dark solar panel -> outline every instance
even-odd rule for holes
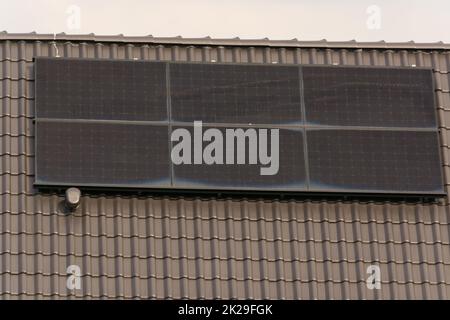
[[[410,194],[444,194],[431,70],[376,68],[179,63],[136,61],[37,58],[35,67],[36,93],[36,185],[77,186],[223,190],[292,191]],[[189,163],[173,163],[173,152],[180,142],[170,142],[169,128],[173,130],[186,128],[190,141]],[[202,136],[216,125],[215,137],[223,143],[212,151],[211,141]],[[278,132],[279,151],[272,155],[271,130]],[[203,121],[202,135],[196,136],[193,131],[193,121]],[[239,128],[243,143],[239,149],[239,139],[233,136]],[[268,142],[261,142],[263,135],[268,133]],[[141,121],[161,121],[153,124]],[[228,146],[231,138],[235,146]],[[209,164],[207,159],[219,162]],[[304,130],[308,138],[304,142]]]
[[[307,130],[307,139],[311,190],[368,192],[367,191],[393,193],[442,193],[443,189],[437,132],[342,130]]]
[[[302,131],[298,130],[279,129],[279,155],[278,166],[275,165],[276,161],[274,157],[268,165],[261,165],[260,156],[261,149],[258,145],[260,140],[259,135],[262,132],[254,128],[257,139],[256,145],[252,144],[254,148],[252,154],[258,155],[256,164],[250,164],[250,157],[249,138],[246,138],[245,150],[240,149],[240,152],[244,151],[245,157],[245,164],[236,164],[238,155],[237,140],[235,140],[234,149],[234,165],[228,164],[204,164],[189,164],[173,165],[174,177],[174,187],[179,188],[199,188],[222,189],[287,190],[306,190],[305,179],[305,172]],[[223,163],[226,163],[225,155],[233,148],[227,147],[227,136],[224,127],[219,130],[223,137],[223,147],[221,150],[223,154]],[[279,168],[274,175],[261,175],[261,168],[265,168],[272,167],[272,174],[277,166]],[[267,131],[267,136],[268,146],[266,154],[270,156],[272,145],[271,131]],[[192,127],[184,127],[190,132],[192,137],[194,137]],[[204,150],[210,142],[208,141],[202,144]],[[193,152],[191,163],[195,162]],[[174,142],[174,146],[180,142]],[[235,129],[230,126],[228,129]],[[206,132],[207,128],[202,128]],[[243,128],[244,131],[248,129]]]
[[[284,66],[193,64],[176,63],[170,65],[170,76],[172,120],[192,122],[196,120],[213,123],[241,123],[264,124],[292,124],[301,122],[299,67]]]
[[[415,127],[432,128],[436,126],[436,112],[435,108],[432,75],[431,70],[408,68],[410,69],[335,67],[305,67],[303,68],[304,86],[304,97],[307,123],[325,125],[363,126],[404,127]]]
[[[167,120],[166,67],[165,63],[134,61],[68,59],[58,58],[36,58],[36,102],[37,116],[41,118],[86,119],[131,120],[147,120],[162,121]]]
[[[105,185],[142,187],[161,186],[170,186],[170,175],[169,170],[170,160],[168,150],[168,130],[166,126],[135,125],[88,122],[37,122],[37,137],[36,152],[38,157],[37,166],[37,184],[88,185],[101,186]]]

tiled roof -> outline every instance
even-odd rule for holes
[[[450,221],[448,200],[432,203],[294,200],[235,198],[224,199],[136,195],[84,195],[81,206],[74,215],[66,215],[61,208],[62,197],[55,194],[43,194],[34,189],[34,93],[33,56],[52,56],[127,59],[322,64],[400,66],[425,66],[433,68],[436,82],[436,98],[440,124],[447,193],[449,182],[450,95],[449,91],[450,49],[446,44],[403,44],[340,42],[313,42],[227,39],[223,40],[82,35],[78,36],[58,34],[55,43],[53,35],[0,33],[0,298],[228,298],[333,299],[450,298]],[[381,267],[382,290],[369,290],[366,286],[366,268],[373,263]],[[80,290],[69,291],[66,287],[67,276],[66,267],[72,264],[81,266],[82,285]]]

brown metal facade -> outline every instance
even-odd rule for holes
[[[64,57],[256,63],[284,63],[428,67],[433,68],[436,82],[436,100],[441,133],[442,152],[447,194],[449,185],[450,93],[450,47],[444,44],[328,42],[323,41],[313,42],[227,39],[223,40],[143,37],[127,38],[122,36],[104,37],[92,35],[74,36],[0,33],[0,299],[99,298],[228,298],[313,299],[450,299],[450,223],[448,202],[446,198],[437,203],[419,203],[364,201],[327,201],[251,199],[243,198],[225,199],[159,196],[83,196],[80,208],[73,215],[66,215],[61,209],[62,197],[52,194],[43,194],[34,189],[34,91],[33,56],[58,56]],[[66,267],[74,264],[81,267],[81,289],[68,291]],[[368,265],[378,265],[381,270],[381,290],[369,290],[366,285]]]

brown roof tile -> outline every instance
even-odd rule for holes
[[[61,196],[40,194],[33,188],[34,174],[34,118],[33,56],[51,56],[78,57],[128,59],[283,63],[412,66],[424,66],[433,68],[437,85],[436,98],[439,114],[446,181],[448,186],[449,169],[450,95],[450,45],[442,43],[374,43],[283,40],[202,39],[80,35],[0,34],[0,298],[202,298],[359,299],[446,298],[450,297],[450,226],[448,204],[404,203],[365,201],[326,201],[250,199],[230,199],[142,196],[138,197],[85,195],[81,207],[73,216],[61,212]],[[82,272],[82,289],[71,292],[66,289],[66,267],[71,264],[79,264]],[[381,267],[382,290],[368,290],[366,286],[366,269],[372,263]]]

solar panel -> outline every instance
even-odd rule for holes
[[[217,129],[221,132],[222,144],[220,151],[223,155],[216,159],[222,159],[207,165],[203,159],[201,164],[194,164],[194,151],[191,151],[191,164],[173,165],[174,179],[174,187],[181,188],[239,189],[264,190],[291,190],[302,191],[306,190],[303,135],[301,130],[280,129],[278,134],[279,146],[279,159],[272,158],[270,162],[264,161],[268,164],[262,164],[260,154],[261,150],[258,145],[261,138],[261,129],[266,130],[268,144],[264,154],[270,157],[272,148],[271,129],[257,128],[252,128],[256,143],[250,144],[250,133],[245,140],[245,149],[238,148],[238,140],[234,135],[236,127],[229,127]],[[230,153],[231,141],[225,130],[230,130],[233,134],[233,141],[234,151],[233,164],[227,163],[226,155]],[[260,168],[271,168],[277,170],[276,174],[263,175]],[[204,141],[201,149],[203,154],[208,152],[206,148],[212,142]],[[245,157],[245,164],[237,164],[240,151]],[[189,131],[194,138],[193,127],[177,127],[173,129],[183,128]],[[255,156],[256,164],[250,164],[250,154]],[[245,133],[249,128],[242,129]],[[207,127],[202,129],[206,133]],[[222,164],[217,164],[220,160]]]
[[[170,187],[168,140],[168,130],[166,126],[87,122],[49,122],[43,121],[36,123],[37,131],[36,153],[38,157],[37,166],[37,184],[112,186],[121,187],[147,187],[157,186]]]
[[[444,195],[444,190],[432,76],[431,70],[415,68],[381,68],[197,63],[49,58],[36,58],[35,73],[36,105],[36,186],[75,186],[209,190],[275,191]],[[194,121],[202,121],[200,129],[194,126]]]
[[[36,102],[37,116],[41,118],[86,119],[123,120],[161,121],[167,120],[166,67],[164,63],[154,62],[107,60],[62,59],[36,58]]]
[[[434,107],[434,98],[432,74],[430,69],[408,69],[345,67],[326,67],[303,67],[305,112],[307,123],[324,125],[361,126],[401,127],[412,127],[431,128],[436,127],[436,115]]]
[[[170,66],[171,110],[172,120],[177,121],[191,122],[197,120],[212,123],[241,123],[264,124],[299,124],[301,119],[299,71],[298,67],[288,66],[238,65],[208,64],[197,64],[177,63]]]
[[[376,192],[393,193],[437,193],[442,192],[443,181],[442,183],[440,160],[437,133],[424,131],[337,130],[307,130],[307,136],[309,165],[310,173],[310,190],[336,191]]]

